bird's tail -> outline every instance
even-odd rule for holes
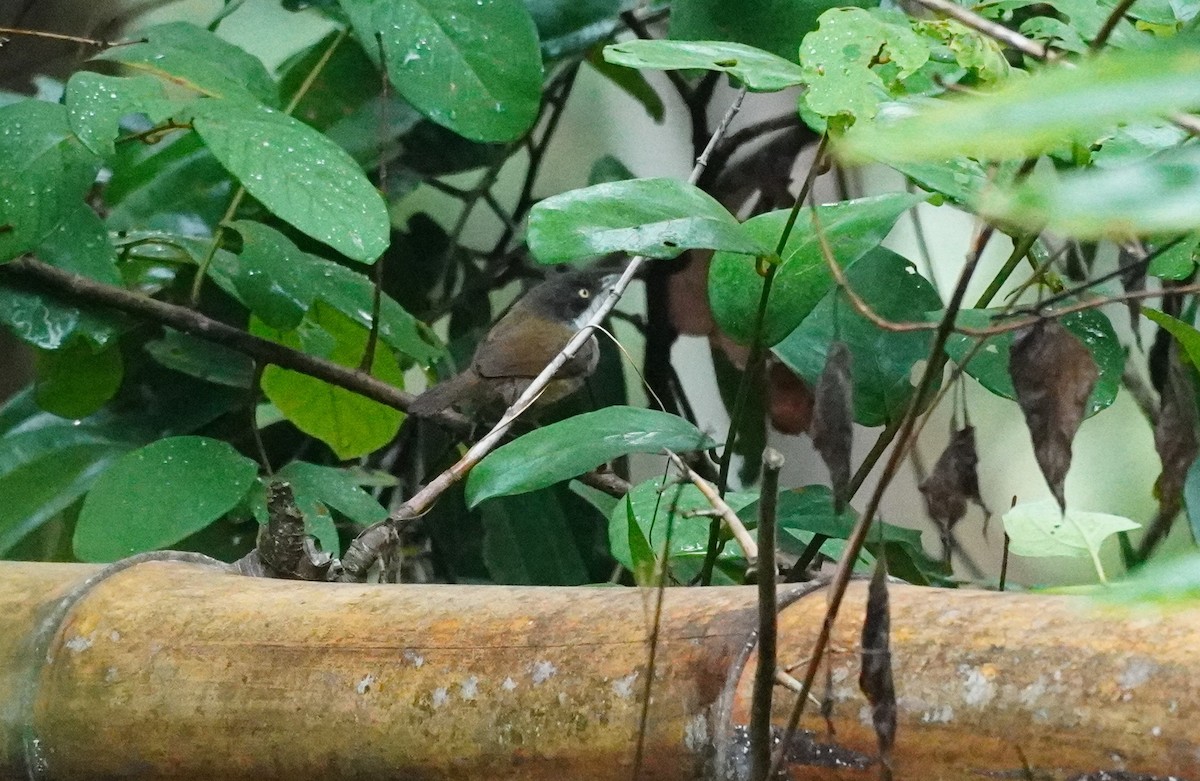
[[[421,417],[434,416],[449,407],[469,401],[476,390],[481,379],[473,371],[467,370],[426,390],[414,399],[408,410],[409,414]]]

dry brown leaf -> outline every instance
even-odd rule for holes
[[[816,388],[812,424],[810,432],[815,447],[829,470],[836,506],[839,513],[846,499],[845,493],[850,479],[850,463],[853,429],[853,407],[850,351],[843,342],[835,341],[830,346],[824,367]]]
[[[871,706],[872,721],[878,740],[881,781],[891,781],[891,751],[894,744],[897,726],[897,710],[890,651],[890,612],[887,585],[887,573],[885,559],[881,557],[876,562],[874,573],[869,586],[867,607],[861,637],[862,660],[858,686]]]
[[[1180,361],[1177,347],[1171,346],[1169,353],[1159,412],[1154,431],[1155,447],[1162,464],[1162,470],[1155,484],[1155,492],[1159,501],[1159,507],[1139,545],[1139,557],[1144,559],[1166,535],[1182,507],[1183,490],[1189,468],[1200,451],[1196,433],[1197,419],[1195,385],[1192,379],[1193,369]]]
[[[1018,335],[1012,345],[1009,368],[1016,395],[1030,431],[1037,462],[1060,507],[1065,510],[1063,483],[1071,462],[1071,444],[1085,413],[1089,396],[1098,378],[1098,371],[1092,355],[1076,337],[1055,321],[1042,321]]]
[[[927,513],[939,528],[943,543],[944,559],[948,562],[953,544],[950,534],[953,528],[965,515],[968,500],[975,502],[987,515],[988,511],[981,498],[977,470],[978,459],[974,427],[968,425],[953,433],[946,448],[937,461],[931,474],[918,486],[925,500]]]

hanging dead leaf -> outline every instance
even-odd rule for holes
[[[851,366],[852,356],[845,343],[836,340],[830,346],[822,373],[816,386],[812,424],[810,432],[815,447],[829,470],[835,498],[835,509],[839,514],[846,500],[846,489],[849,483],[853,425],[853,408]]]
[[[869,586],[867,607],[861,637],[862,660],[859,681],[859,686],[871,707],[872,721],[878,740],[881,781],[890,781],[892,776],[891,755],[897,728],[897,710],[890,651],[890,612],[887,585],[887,574],[885,558],[877,559],[874,572]]]
[[[1030,431],[1037,462],[1059,505],[1065,511],[1063,483],[1071,462],[1071,444],[1086,411],[1087,401],[1098,378],[1098,371],[1092,355],[1076,337],[1055,321],[1041,321],[1030,329],[1019,334],[1014,340],[1011,350],[1009,369],[1018,402]]]
[[[1193,369],[1180,361],[1178,346],[1171,346],[1169,353],[1159,412],[1155,425],[1154,435],[1155,447],[1162,464],[1162,470],[1155,484],[1159,507],[1139,545],[1138,556],[1144,560],[1168,533],[1182,506],[1183,489],[1188,471],[1200,450],[1196,429],[1197,424],[1196,391],[1192,377]]]
[[[948,566],[953,544],[951,530],[965,516],[968,500],[977,504],[985,512],[985,518],[990,514],[983,502],[980,493],[977,470],[978,459],[974,426],[967,425],[952,434],[950,441],[936,463],[932,472],[918,487],[924,498],[928,515],[938,527],[942,537],[944,560]]]

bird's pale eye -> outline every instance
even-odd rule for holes
[[[589,298],[592,292],[587,288],[579,288],[578,293],[579,297],[585,299]]]

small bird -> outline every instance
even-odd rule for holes
[[[431,416],[454,406],[467,414],[485,413],[510,406],[599,309],[605,298],[604,293],[620,276],[610,270],[587,270],[556,274],[531,289],[493,326],[477,348],[468,368],[457,375],[428,389],[414,400],[407,411],[416,416]],[[599,346],[593,335],[560,370],[536,402],[540,407],[576,392],[596,367],[599,359]]]

